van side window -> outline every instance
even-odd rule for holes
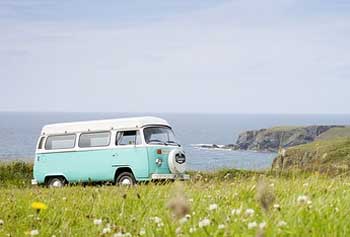
[[[45,148],[47,150],[61,149],[65,149],[74,148],[75,144],[76,135],[59,135],[55,136],[49,136],[46,141]]]
[[[108,146],[110,143],[111,132],[97,132],[95,133],[84,133],[80,135],[78,146],[82,148],[93,147],[99,147]]]
[[[116,145],[137,145],[141,144],[141,140],[139,131],[122,131],[117,133],[116,141]]]
[[[38,145],[38,149],[43,149],[44,143],[44,141],[45,137],[41,137]]]

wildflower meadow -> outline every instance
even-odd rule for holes
[[[146,236],[346,236],[350,235],[350,222],[348,218],[350,210],[350,177],[329,177],[316,174],[274,175],[262,172],[256,173],[243,173],[227,170],[210,174],[192,173],[192,180],[187,182],[157,183],[138,184],[132,187],[125,187],[109,185],[73,185],[58,189],[52,189],[27,185],[6,185],[1,182],[0,195],[0,236]]]

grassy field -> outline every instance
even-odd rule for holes
[[[4,173],[11,165],[0,165],[0,236],[28,236],[32,235],[43,236],[346,236],[350,235],[350,222],[348,218],[350,210],[350,177],[332,178],[316,174],[298,173],[291,173],[278,176],[271,173],[224,170],[214,173],[192,173],[193,180],[186,182],[179,182],[164,184],[142,184],[131,188],[111,186],[70,186],[60,189],[50,189],[39,187],[30,187],[28,178],[32,166],[24,164],[17,164],[17,169]]]

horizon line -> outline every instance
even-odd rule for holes
[[[148,111],[138,112],[114,111],[54,111],[26,110],[0,110],[0,113],[72,113],[77,114],[75,113],[80,113],[84,114],[85,113],[93,113],[116,114],[145,114],[149,113],[156,114],[194,114],[227,115],[350,115],[350,113],[323,113],[325,112],[319,113],[320,112],[312,113],[304,113],[300,112],[296,113],[280,112],[262,112],[264,113],[258,112],[257,113],[251,112],[212,112],[206,111],[190,112],[168,111],[162,112]]]

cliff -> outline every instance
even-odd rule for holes
[[[281,150],[280,154],[274,160],[272,165],[272,169],[276,171],[301,170],[308,171],[316,171],[321,173],[325,173],[335,175],[350,171],[350,138],[332,138],[334,139],[322,140],[318,140],[311,143],[290,148],[285,150]]]
[[[326,126],[322,125],[318,126],[314,126],[298,127],[272,127],[274,128],[247,131],[240,134],[235,145],[235,149],[248,150],[266,151],[270,151],[277,152],[281,148],[287,148],[295,146],[312,142],[318,139],[323,134],[330,131],[333,129],[341,130],[345,128],[344,126]]]

